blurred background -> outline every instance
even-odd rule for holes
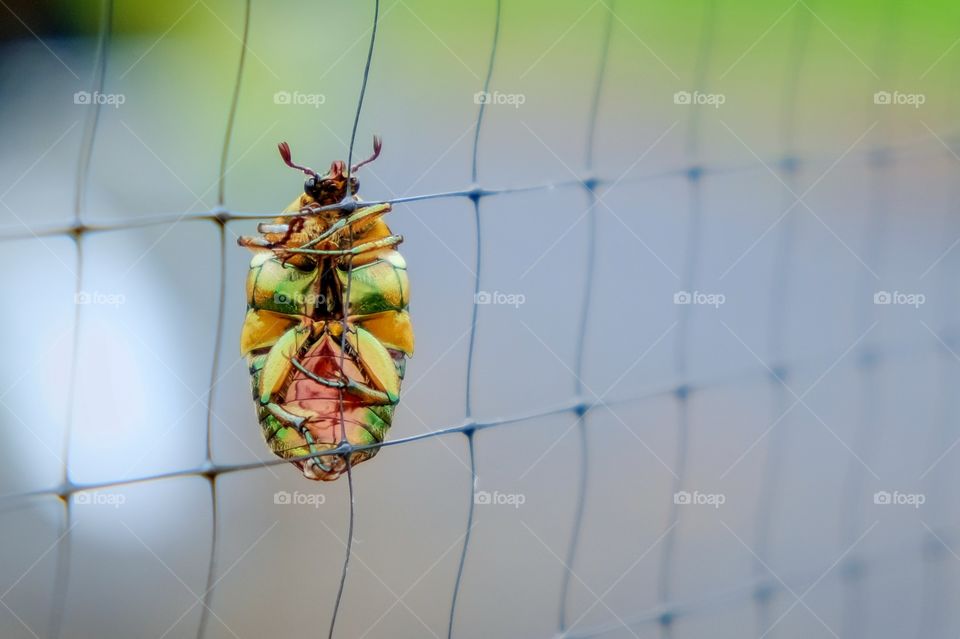
[[[387,221],[405,240],[417,343],[390,440],[465,424],[469,344],[474,336],[471,398],[475,479],[467,435],[457,431],[388,447],[354,471],[354,541],[335,637],[446,637],[472,500],[475,506],[452,628],[454,637],[953,637],[959,632],[960,533],[955,495],[958,456],[957,207],[960,6],[946,2],[776,0],[771,2],[502,2],[492,76],[483,95],[498,14],[496,1],[383,0],[354,158],[367,156],[374,132],[385,139],[382,157],[360,172],[362,197],[379,200],[469,189],[479,106],[486,102],[477,148],[477,184],[496,193],[480,199],[480,272],[473,202],[462,196],[397,203]],[[320,169],[346,156],[373,22],[373,2],[197,0],[36,3],[4,0],[0,9],[0,245],[8,274],[0,334],[6,364],[0,371],[0,637],[221,638],[326,636],[338,593],[350,515],[348,482],[311,483],[292,466],[271,464],[250,400],[249,377],[238,351],[249,253],[234,242],[301,193],[303,176],[282,165],[275,144],[288,140],[296,161]]]

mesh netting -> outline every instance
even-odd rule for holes
[[[836,367],[842,358],[819,362],[791,361],[784,346],[798,229],[788,214],[801,200],[799,168],[833,167],[836,157],[798,155],[796,98],[815,14],[798,10],[790,42],[782,111],[779,122],[782,153],[738,166],[709,166],[701,162],[701,109],[691,109],[686,123],[685,164],[669,171],[640,177],[596,173],[596,130],[608,80],[608,60],[618,18],[612,2],[606,8],[601,38],[594,44],[599,62],[589,83],[591,95],[580,176],[508,187],[486,186],[477,180],[487,102],[478,104],[474,131],[471,168],[467,187],[366,202],[404,204],[433,199],[464,200],[472,205],[475,239],[474,296],[482,293],[486,237],[480,220],[501,195],[543,193],[565,187],[579,188],[587,201],[583,299],[575,310],[576,344],[571,373],[576,382],[567,400],[495,418],[483,417],[473,395],[479,305],[474,303],[468,340],[464,420],[376,445],[383,455],[404,455],[410,444],[432,438],[465,438],[470,478],[467,515],[450,599],[447,636],[471,635],[457,617],[463,586],[470,578],[470,557],[488,551],[474,545],[475,494],[479,468],[474,446],[481,433],[557,415],[573,415],[578,457],[572,519],[561,524],[570,529],[567,546],[557,555],[565,568],[559,590],[557,637],[638,636],[652,632],[669,638],[680,620],[750,601],[755,609],[757,634],[765,637],[785,616],[774,604],[779,594],[805,608],[804,596],[767,568],[775,512],[781,495],[783,470],[791,453],[790,430],[775,427],[792,409],[805,406],[805,393],[796,394],[790,385],[800,369]],[[784,188],[781,217],[767,230],[777,246],[766,313],[770,365],[756,356],[756,365],[738,375],[726,374],[715,379],[691,376],[690,353],[692,304],[680,304],[672,330],[673,360],[669,383],[613,401],[583,383],[589,328],[599,310],[597,296],[598,211],[611,210],[603,195],[617,186],[682,178],[689,198],[680,289],[696,291],[701,257],[710,238],[705,235],[705,178],[754,171],[758,165],[772,173]],[[581,621],[603,602],[604,593],[590,592],[594,601],[589,607],[571,605],[577,574],[595,467],[593,415],[620,405],[658,397],[675,401],[675,445],[671,493],[656,497],[670,504],[661,537],[635,561],[655,556],[658,607],[625,617],[612,612],[611,622],[585,627]],[[763,434],[767,446],[753,518],[755,577],[694,602],[677,596],[675,578],[679,549],[678,524],[687,516],[683,501],[675,498],[689,487],[692,398],[698,393],[732,384],[763,384],[771,425]],[[187,220],[207,222],[217,228],[219,264],[217,329],[207,400],[206,458],[200,465],[118,481],[80,483],[70,480],[70,423],[64,436],[62,482],[46,489],[2,497],[4,507],[45,496],[58,496],[66,512],[57,557],[50,637],[71,636],[61,617],[71,591],[70,558],[73,505],[78,494],[126,485],[195,476],[207,479],[213,524],[206,584],[198,598],[202,611],[196,637],[206,637],[214,616],[213,598],[222,570],[219,483],[225,475],[260,472],[285,460],[223,463],[213,459],[212,433],[217,426],[212,406],[221,370],[221,341],[225,319],[228,235],[232,223],[276,217],[276,212],[244,213],[225,209],[225,181],[246,60],[251,8],[249,0],[244,5],[244,28],[220,160],[217,209],[198,213],[171,213],[113,222],[85,222],[83,210],[102,105],[90,105],[79,159],[73,222],[4,233],[4,242],[64,235],[76,243],[76,293],[84,290],[84,247],[89,235],[149,226],[164,227]],[[844,515],[841,563],[872,526],[857,502],[872,469],[867,451],[877,435],[872,407],[881,368],[917,355],[917,348],[880,345],[867,338],[868,330],[842,354],[851,353],[862,405],[853,442],[840,442],[852,452],[841,491]],[[882,261],[890,206],[884,196],[889,168],[901,154],[925,149],[940,154],[944,150],[927,141],[844,153],[868,166],[874,199],[864,237],[866,262],[874,265]],[[832,574],[841,576],[844,592],[843,637],[859,636],[865,611],[863,594],[871,566],[890,560],[890,554],[860,555]],[[707,89],[716,20],[716,2],[709,2],[703,14],[697,48],[695,87]],[[328,634],[336,636],[338,612],[351,574],[355,515],[353,471],[348,468],[349,520],[344,559]],[[103,92],[110,50],[112,1],[107,0],[103,11],[93,92]],[[351,164],[370,66],[375,56],[379,1],[375,0],[362,86],[350,135],[347,167]],[[488,94],[495,75],[502,16],[500,0],[492,3],[489,58],[480,90]],[[866,267],[855,295],[872,297],[877,283]],[[939,629],[932,611],[921,615],[920,636],[933,636]],[[937,545],[938,533],[930,531],[909,541],[918,550]],[[928,435],[934,453],[950,442],[945,429]],[[74,339],[69,405],[73,406],[78,356]],[[928,569],[925,586],[936,592],[941,575],[935,567]],[[937,341],[927,350],[946,353],[946,361],[955,356],[948,343]],[[956,561],[952,553],[928,552],[934,563]],[[345,443],[332,453],[346,454],[357,448]],[[84,307],[77,304],[74,326],[80,326]],[[814,585],[828,575],[812,569]],[[874,326],[869,317],[858,317],[858,325]],[[637,564],[625,555],[623,565],[628,570]]]

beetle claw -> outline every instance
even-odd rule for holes
[[[271,248],[275,256],[280,262],[283,267],[293,258],[295,254],[290,252],[283,248]]]
[[[312,468],[316,468],[320,469],[323,473],[328,473],[332,471],[332,466],[328,466],[322,462],[321,462],[319,458],[312,458],[307,461],[307,465]]]

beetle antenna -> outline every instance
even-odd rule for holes
[[[382,149],[382,140],[379,136],[375,135],[373,137],[373,154],[368,158],[354,165],[351,169],[351,173],[356,172],[361,167],[377,159]]]
[[[318,174],[313,169],[296,164],[292,160],[291,151],[288,142],[282,142],[278,144],[279,152],[284,162],[290,167],[301,171],[305,174],[313,177],[318,178]]]

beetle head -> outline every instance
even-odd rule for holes
[[[378,136],[374,136],[374,151],[370,157],[352,166],[348,172],[345,162],[341,160],[332,161],[329,171],[322,176],[312,169],[293,163],[289,145],[285,142],[280,143],[278,147],[282,158],[287,165],[303,172],[307,177],[304,186],[305,193],[315,200],[320,206],[335,204],[343,200],[347,195],[349,187],[349,193],[356,194],[359,189],[359,183],[354,174],[360,167],[373,161],[379,156],[382,146],[382,141]]]

